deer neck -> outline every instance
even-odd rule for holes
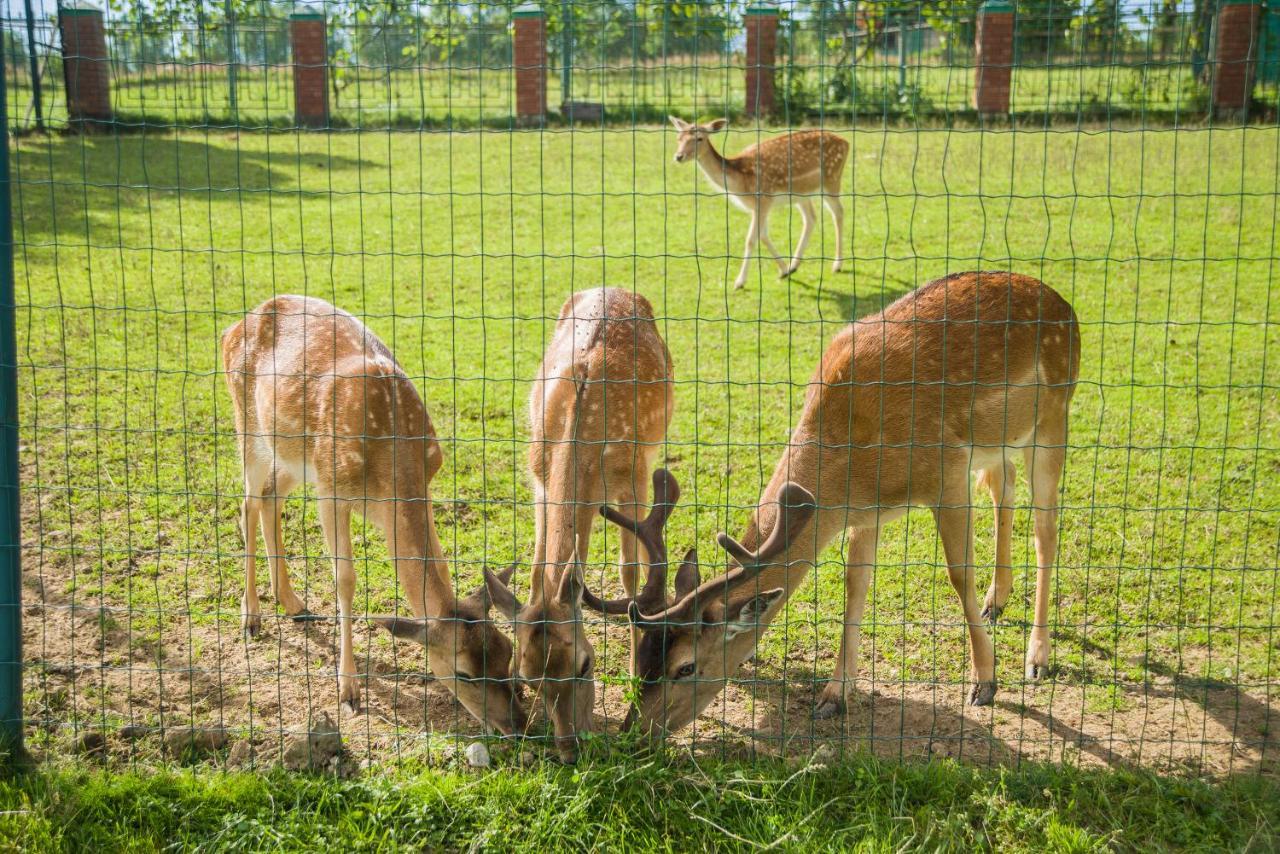
[[[715,148],[711,141],[707,140],[704,145],[698,147],[697,163],[705,176],[716,188],[722,191],[727,191],[733,179],[740,171],[735,161],[725,157]]]
[[[402,589],[415,616],[439,616],[452,611],[456,598],[447,562],[436,533],[433,510],[430,499],[395,500],[393,524],[387,532],[389,550],[395,564]]]

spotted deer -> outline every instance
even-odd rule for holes
[[[242,626],[248,636],[260,632],[261,618],[256,579],[257,525],[261,521],[274,597],[296,621],[310,616],[290,584],[282,537],[283,500],[304,481],[314,485],[320,521],[335,575],[340,628],[339,699],[351,713],[359,709],[360,691],[353,649],[355,574],[350,528],[352,511],[359,512],[384,532],[402,591],[414,616],[374,618],[392,633],[424,643],[432,671],[472,714],[493,730],[508,734],[524,729],[524,718],[510,678],[511,643],[486,617],[484,596],[457,597],[436,532],[429,485],[442,464],[442,453],[426,408],[413,385],[385,345],[355,317],[317,298],[281,295],[260,305],[222,334],[221,349],[243,466],[245,496],[239,518],[245,543],[246,585],[242,602]]]
[[[843,225],[844,214],[840,196],[842,173],[849,151],[849,143],[832,132],[821,130],[796,131],[751,145],[735,156],[723,156],[711,142],[711,135],[725,128],[729,120],[718,119],[706,124],[693,124],[671,116],[670,121],[678,132],[674,161],[680,163],[694,159],[706,177],[718,190],[727,194],[734,204],[751,216],[742,265],[735,281],[735,290],[745,286],[754,249],[761,242],[777,263],[782,279],[798,270],[817,218],[811,196],[818,195],[832,217],[835,234],[835,254],[832,270],[838,273],[842,269]],[[773,206],[778,199],[791,199],[800,211],[802,222],[801,233],[789,264],[779,255],[769,235],[768,220]]]
[[[515,622],[519,675],[536,689],[554,728],[557,749],[563,762],[576,761],[578,733],[592,729],[595,651],[584,631],[581,606],[584,587],[580,564],[587,556],[594,517],[606,501],[633,518],[648,501],[648,474],[665,436],[673,409],[674,380],[671,356],[655,324],[652,307],[644,297],[629,291],[603,287],[576,293],[564,304],[531,391],[529,467],[534,489],[536,537],[528,603],[522,605],[501,578],[486,572],[490,596],[499,609]],[[620,537],[619,571],[624,589],[634,595],[640,564],[636,536],[625,530]],[[666,479],[655,474],[655,501],[668,501]],[[633,655],[639,632],[633,629]]]
[[[939,278],[841,331],[826,350],[809,385],[802,414],[741,542],[719,535],[733,568],[701,583],[695,556],[681,568],[672,600],[650,574],[653,590],[626,605],[632,623],[643,631],[636,662],[642,682],[639,701],[627,723],[650,733],[672,732],[692,722],[756,648],[759,637],[807,575],[822,548],[847,529],[844,629],[834,675],[818,699],[817,717],[841,714],[856,676],[860,630],[881,526],[916,506],[930,507],[936,520],[951,582],[961,601],[970,644],[970,705],[990,705],[996,690],[993,646],[983,620],[997,620],[1012,590],[1010,545],[1016,454],[1023,455],[1031,485],[1037,565],[1033,624],[1025,662],[1029,680],[1046,677],[1050,659],[1049,613],[1051,572],[1056,553],[1058,488],[1065,458],[1069,406],[1079,372],[1080,335],[1073,309],[1057,292],[1031,277],[1002,272],[970,272]],[[970,473],[976,470],[996,506],[996,570],[981,610],[975,592]],[[616,614],[622,606],[616,601],[604,607]]]

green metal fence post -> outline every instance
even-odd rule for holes
[[[573,43],[572,26],[573,7],[572,0],[565,0],[561,5],[562,13],[561,56],[561,104],[568,104],[572,99],[572,72],[571,68]]]
[[[228,59],[229,109],[231,117],[231,123],[238,126],[237,63],[237,44],[236,23],[233,4],[233,0],[226,0],[225,5],[226,27],[226,35]]]
[[[26,19],[29,71],[31,78],[36,131],[44,131],[42,96],[42,87],[39,70],[39,60],[35,35],[34,13],[32,0],[24,0]]]
[[[11,757],[21,753],[23,736],[22,722],[21,631],[21,564],[18,450],[17,383],[15,300],[9,154],[9,127],[7,113],[7,83],[0,79],[0,125],[5,136],[0,151],[0,755]],[[0,69],[8,59],[0,38]]]

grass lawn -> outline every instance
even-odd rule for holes
[[[793,851],[996,850],[1008,852],[1179,851],[1268,851],[1280,844],[1280,789],[1263,778],[1212,786],[1198,781],[1164,779],[1137,772],[1091,772],[1030,766],[1019,770],[979,771],[950,762],[902,766],[863,758],[836,766],[765,763],[748,769],[711,763],[619,761],[572,770],[545,766],[514,773],[501,769],[480,775],[438,770],[371,775],[355,782],[294,775],[178,771],[155,774],[58,771],[0,780],[0,838],[25,851],[290,850],[328,846],[335,850],[613,850],[704,851],[773,847]]]
[[[1052,619],[1055,679],[1036,687],[1021,679],[1034,564],[1025,481],[1017,489],[1014,596],[996,635],[1001,701],[994,710],[964,711],[965,631],[927,511],[885,528],[863,641],[864,703],[844,721],[820,726],[808,715],[812,692],[831,672],[843,601],[841,543],[835,543],[764,639],[755,663],[699,724],[694,737],[784,753],[793,738],[859,742],[887,755],[959,754],[986,763],[1015,755],[1246,773],[1276,769],[1276,641],[1280,505],[1280,299],[1275,228],[1280,135],[1276,129],[972,131],[922,130],[856,131],[845,183],[852,265],[833,276],[830,220],[811,244],[810,261],[787,283],[759,265],[745,292],[729,291],[747,222],[690,167],[672,164],[669,128],[519,133],[163,134],[16,139],[13,144],[24,513],[27,685],[32,744],[58,752],[87,724],[215,722],[254,733],[304,724],[309,710],[336,707],[330,629],[312,635],[275,623],[252,645],[240,640],[241,546],[235,520],[241,490],[230,408],[217,357],[218,332],[273,293],[305,291],[365,317],[419,385],[443,440],[446,462],[433,487],[442,541],[462,587],[471,588],[483,567],[531,557],[534,523],[524,466],[528,385],[565,297],[600,283],[637,289],[653,302],[676,364],[677,410],[662,458],[682,482],[684,499],[668,530],[672,550],[695,544],[713,561],[716,530],[740,531],[789,433],[820,350],[845,323],[948,271],[1008,268],[1043,278],[1073,303],[1083,325],[1082,375],[1072,415]],[[436,689],[415,689],[416,714],[384,697],[382,711],[344,722],[375,757],[406,733],[467,726]],[[334,611],[332,584],[313,510],[297,493],[284,523],[297,587],[321,614]],[[358,611],[388,612],[398,601],[380,538],[358,530]],[[592,627],[607,688],[601,726],[616,730],[626,633],[600,622]],[[614,592],[615,533],[598,527],[589,559],[589,583]],[[397,667],[388,638],[359,635],[357,651],[372,651],[376,683]],[[781,248],[798,235],[799,214],[779,208],[771,226]],[[979,497],[978,563],[992,562],[988,500]],[[756,138],[737,130],[729,150]]]

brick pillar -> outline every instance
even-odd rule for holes
[[[745,71],[746,93],[745,113],[749,116],[765,116],[771,114],[775,107],[775,89],[774,85],[775,57],[779,16],[777,8],[766,5],[751,5],[746,10],[744,20],[746,32],[746,64]]]
[[[324,128],[329,122],[327,50],[327,29],[324,15],[320,13],[302,12],[290,15],[290,38],[292,47],[295,112],[296,126],[311,128]]]
[[[67,111],[72,123],[110,122],[113,117],[110,95],[110,70],[105,40],[103,12],[84,3],[59,8],[59,26],[62,45]]]
[[[1215,115],[1243,114],[1248,110],[1258,55],[1258,26],[1262,13],[1262,4],[1256,0],[1223,0],[1215,25],[1214,52],[1211,69],[1211,103]]]
[[[978,11],[975,45],[976,56],[974,98],[974,106],[980,114],[1008,114],[1010,107],[1011,77],[1014,58],[1014,10],[1012,2],[994,2],[988,1]]]
[[[539,126],[544,123],[547,111],[547,80],[546,15],[541,8],[531,5],[519,6],[513,13],[514,33],[513,51],[516,97],[516,119],[518,124]]]

